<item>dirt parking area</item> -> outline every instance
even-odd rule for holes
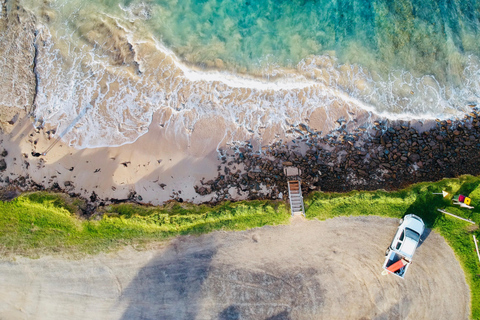
[[[286,226],[265,227],[241,232],[217,232],[197,237],[190,236],[177,238],[156,248],[140,252],[130,248],[113,253],[87,257],[81,260],[71,260],[60,257],[43,257],[35,260],[24,258],[0,261],[0,319],[242,319],[468,319],[470,296],[463,272],[452,251],[440,235],[430,232],[419,248],[404,280],[391,275],[382,276],[384,253],[398,225],[398,220],[376,217],[331,218],[325,222],[297,220]]]

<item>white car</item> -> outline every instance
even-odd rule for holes
[[[409,260],[412,258],[420,241],[420,239],[424,231],[425,227],[423,220],[419,217],[412,214],[408,214],[402,219],[395,235],[391,244],[387,250],[386,255],[392,250],[400,254]]]

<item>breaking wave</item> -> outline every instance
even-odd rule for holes
[[[431,66],[420,72],[399,63],[398,59],[378,61],[378,56],[387,56],[367,47],[358,47],[354,41],[343,40],[343,48],[326,42],[311,43],[310,34],[300,34],[293,44],[278,42],[286,47],[310,43],[305,50],[296,51],[289,57],[287,50],[279,50],[279,57],[272,56],[271,44],[264,44],[265,39],[256,40],[263,51],[246,40],[254,50],[244,52],[239,60],[225,49],[219,50],[219,34],[212,43],[198,36],[189,42],[188,37],[200,23],[189,25],[180,35],[168,30],[168,23],[182,24],[171,17],[160,23],[160,17],[173,16],[174,2],[141,2],[119,3],[112,0],[94,4],[75,0],[57,0],[39,4],[25,2],[25,6],[36,15],[38,32],[35,41],[38,51],[37,63],[38,91],[35,103],[36,122],[56,129],[70,145],[80,148],[121,145],[132,142],[148,131],[154,113],[160,113],[161,125],[178,134],[189,136],[201,119],[220,118],[226,128],[223,142],[251,139],[261,139],[269,129],[272,137],[285,134],[291,127],[302,123],[324,133],[334,128],[337,118],[354,121],[362,115],[395,119],[442,119],[462,116],[470,104],[477,104],[480,94],[480,61],[475,52],[461,52],[451,45],[447,71],[441,70],[445,65],[433,66],[438,60],[430,60]],[[288,36],[277,21],[274,29],[283,37]],[[464,38],[464,44],[478,36],[475,32],[470,37],[457,30]],[[377,16],[385,9],[373,1]],[[453,30],[447,30],[453,40],[458,38]],[[203,3],[212,6],[218,2],[212,0]],[[353,60],[354,52],[364,56]],[[251,28],[267,22],[256,21]],[[400,48],[398,52],[403,57],[405,49]],[[230,20],[235,29],[235,18]]]

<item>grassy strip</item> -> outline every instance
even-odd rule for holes
[[[463,176],[456,179],[446,179],[433,183],[422,183],[414,185],[406,189],[395,192],[376,191],[372,192],[363,192],[355,191],[345,194],[314,193],[305,199],[306,212],[307,218],[317,218],[322,220],[338,216],[367,215],[375,215],[396,218],[400,218],[406,214],[412,213],[421,217],[428,227],[438,232],[443,236],[454,251],[465,273],[466,279],[471,291],[472,319],[480,319],[480,265],[476,255],[472,234],[479,238],[480,232],[476,227],[468,223],[443,214],[436,210],[443,207],[446,211],[474,221],[478,224],[480,223],[480,177]],[[455,194],[461,194],[471,197],[474,210],[469,210],[453,206],[451,199]],[[450,193],[445,199],[440,195],[433,195],[433,193],[439,193],[444,190]]]
[[[125,244],[141,244],[147,241],[157,240],[178,235],[206,233],[215,230],[240,230],[267,225],[287,223],[289,216],[288,209],[283,202],[257,201],[226,203],[213,207],[203,205],[197,206],[189,204],[170,204],[158,207],[152,207],[129,204],[112,205],[100,211],[99,220],[83,220],[76,217],[75,212],[84,205],[78,200],[73,200],[64,195],[41,193],[25,194],[10,202],[0,202],[0,248],[6,253],[22,254],[30,256],[60,251],[72,253],[94,253],[115,248]],[[480,239],[480,231],[474,229],[470,224],[438,212],[436,208],[442,208],[454,214],[480,223],[480,177],[463,176],[456,179],[447,179],[433,183],[421,183],[396,192],[375,191],[371,192],[354,191],[346,194],[326,193],[313,193],[305,199],[307,218],[316,218],[322,220],[338,216],[371,215],[399,218],[408,213],[413,213],[422,217],[428,227],[440,233],[453,249],[465,272],[466,279],[471,289],[472,319],[480,319],[480,276],[480,265],[476,257],[472,233]],[[456,194],[462,194],[472,198],[473,211],[452,206],[451,197]],[[434,194],[443,190],[451,194],[446,198]]]
[[[63,252],[76,253],[95,253],[115,248],[125,244],[140,244],[146,241],[159,240],[178,235],[206,233],[215,230],[244,230],[249,228],[286,223],[288,216],[285,204],[279,202],[261,201],[226,203],[215,207],[172,204],[159,207],[148,207],[131,204],[116,205],[105,208],[100,220],[81,220],[74,214],[78,208],[63,194],[35,193],[21,196],[10,202],[0,202],[0,247],[5,254],[37,255],[41,253]]]

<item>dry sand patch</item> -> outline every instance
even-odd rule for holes
[[[179,237],[154,249],[139,252],[129,248],[113,253],[87,257],[81,260],[70,260],[59,257],[45,257],[35,260],[23,258],[0,262],[0,319],[331,319],[468,319],[470,296],[463,272],[452,251],[441,236],[432,231],[418,249],[405,280],[381,275],[384,253],[398,224],[398,220],[376,217],[351,217],[319,221],[296,221],[290,225],[258,228],[242,232],[217,232],[197,237]]]

